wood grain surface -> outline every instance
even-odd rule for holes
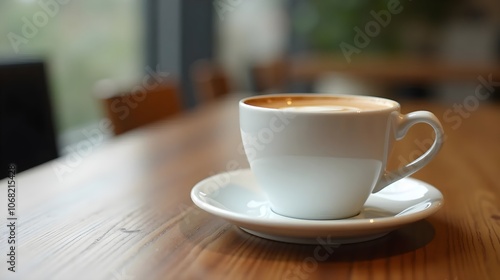
[[[229,162],[243,168],[249,167],[239,148],[240,143],[237,102],[240,96],[229,96],[179,116],[123,135],[105,143],[100,143],[98,132],[88,139],[99,143],[79,157],[64,157],[17,175],[17,256],[15,273],[7,271],[7,180],[1,180],[0,208],[2,212],[0,252],[3,256],[0,268],[0,279],[111,279],[115,280],[170,279],[500,279],[500,267],[500,107],[481,101],[477,107],[462,114],[453,112],[453,107],[425,102],[402,102],[403,111],[428,110],[434,112],[444,125],[447,139],[439,155],[427,166],[413,176],[439,188],[446,199],[443,208],[429,218],[399,229],[382,238],[373,241],[329,248],[327,260],[315,260],[314,251],[318,245],[295,245],[266,240],[250,235],[221,219],[204,212],[193,205],[189,193],[194,184],[210,175],[225,171]],[[390,166],[395,167],[417,156],[433,137],[430,127],[416,125],[405,138],[397,143],[391,158]]]

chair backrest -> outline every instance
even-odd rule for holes
[[[253,66],[252,70],[253,80],[255,87],[255,91],[262,93],[270,93],[281,92],[285,90],[287,86],[288,80],[288,68],[286,60],[284,58],[280,58],[266,63],[261,63]]]
[[[195,89],[196,89],[199,102],[206,102],[217,98],[229,94],[231,90],[231,86],[227,75],[221,66],[215,63],[208,60],[199,60],[194,63],[191,70],[191,74]]]
[[[16,164],[18,173],[58,157],[55,128],[50,95],[44,63],[40,61],[32,61],[20,61],[0,62],[0,125],[1,129],[0,146],[0,167],[3,171],[0,176],[0,180],[7,175],[6,171],[9,164]]]
[[[154,86],[150,89],[143,87],[137,87],[132,91],[128,92],[116,92],[110,96],[109,92],[100,96],[103,101],[107,116],[111,121],[113,125],[113,131],[115,135],[119,135],[136,128],[161,120],[179,113],[183,110],[177,82],[171,80]]]

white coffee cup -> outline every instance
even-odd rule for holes
[[[400,113],[400,105],[396,102],[388,99],[364,96],[347,96],[316,94],[280,94],[249,97],[240,101],[240,127],[246,155],[258,183],[268,197],[272,210],[278,214],[295,218],[308,219],[342,219],[357,215],[371,193],[377,192],[392,183],[408,176],[425,166],[438,152],[443,141],[443,130],[439,121],[432,113],[425,111],[413,112],[405,115]],[[404,167],[393,171],[386,171],[387,160],[394,142],[404,137],[410,127],[417,123],[427,123],[434,129],[436,136],[433,144],[422,156]]]

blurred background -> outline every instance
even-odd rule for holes
[[[489,91],[483,102],[495,102],[499,95],[494,89],[500,81],[500,2],[496,0],[417,0],[354,0],[350,1],[330,0],[220,0],[210,1],[188,0],[9,0],[0,2],[0,83],[2,128],[13,121],[14,115],[25,119],[24,124],[31,123],[32,133],[22,123],[12,130],[2,129],[2,141],[0,153],[4,154],[24,135],[28,138],[48,138],[47,143],[55,143],[56,148],[41,157],[50,158],[71,152],[71,146],[99,130],[99,142],[128,130],[117,131],[120,116],[113,118],[124,101],[109,98],[140,94],[136,101],[157,84],[168,84],[178,103],[174,111],[191,110],[221,95],[240,92],[255,94],[279,92],[310,92],[383,96],[399,100],[430,99],[450,105],[463,103],[468,96],[473,96],[480,83]],[[102,124],[105,119],[111,119],[115,128]],[[137,104],[127,99],[129,110]],[[20,85],[38,85],[35,90]],[[35,125],[26,118],[36,119]],[[8,135],[17,135],[17,141]],[[143,115],[153,111],[148,109]]]

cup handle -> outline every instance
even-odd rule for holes
[[[439,121],[435,115],[427,111],[416,111],[406,115],[398,113],[395,117],[394,133],[396,140],[401,140],[407,133],[410,127],[418,123],[425,123],[430,125],[435,131],[435,138],[431,147],[421,156],[409,164],[394,171],[385,171],[381,178],[376,185],[372,192],[375,193],[381,190],[387,186],[414,173],[429,163],[442,147],[444,131]]]

